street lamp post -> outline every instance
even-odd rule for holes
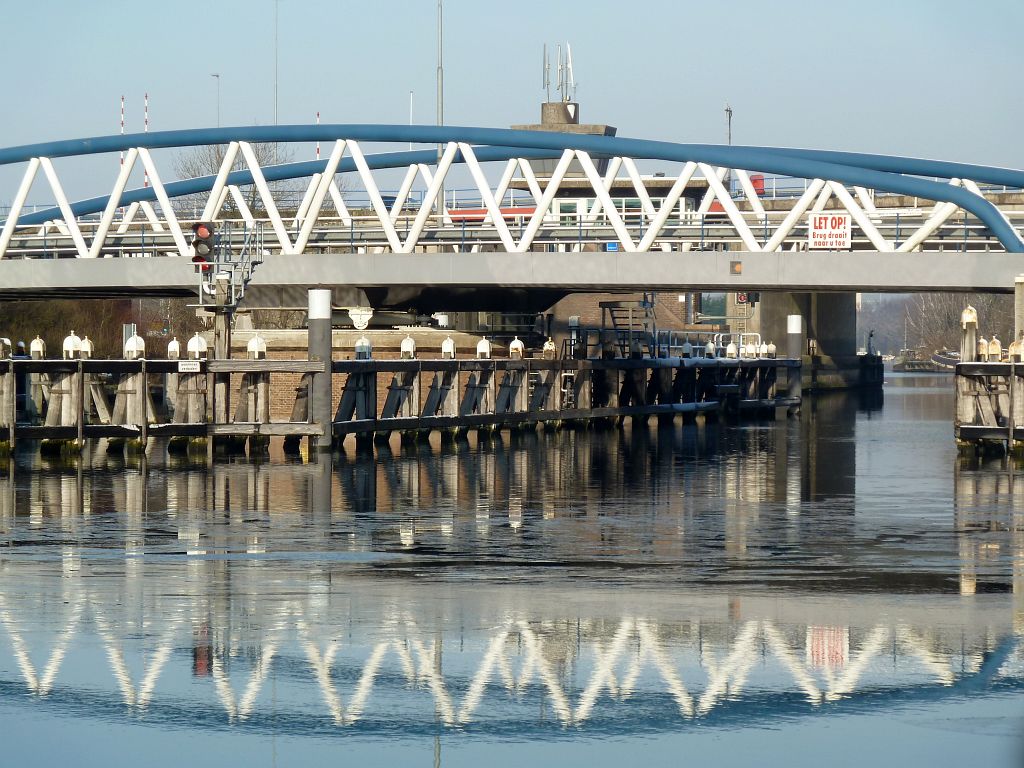
[[[279,5],[279,0],[274,0],[274,124],[278,125],[278,27]]]
[[[216,125],[219,128],[221,124],[221,112],[220,105],[221,107],[220,92],[220,80],[221,76],[220,73],[211,73],[210,76],[216,79],[216,92],[217,96],[216,103],[217,108],[216,113],[217,116]]]
[[[443,98],[443,0],[438,0],[437,9],[437,72],[436,76],[437,96],[437,125],[441,127],[444,123]],[[443,183],[439,187],[438,213],[441,218],[440,222],[442,226],[445,207],[444,201],[445,197]],[[437,160],[439,166],[443,153],[443,145],[439,144],[437,150]]]

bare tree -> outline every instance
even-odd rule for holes
[[[194,147],[178,156],[174,165],[175,170],[180,178],[187,179],[215,175],[219,172],[226,155],[226,145],[204,145]],[[294,156],[292,151],[288,146],[277,143],[258,143],[252,145],[256,159],[261,168],[291,162]],[[258,216],[265,212],[259,194],[254,185],[249,184],[240,188],[248,206],[254,215]],[[287,180],[269,183],[271,191],[276,195],[280,193],[291,193],[301,188],[302,180]],[[195,207],[206,200],[200,195],[183,198],[184,205]],[[248,168],[240,152],[232,163],[232,172]],[[229,198],[225,205],[230,209],[234,204]]]
[[[865,344],[868,332],[874,331],[874,347],[881,351],[894,353],[904,347],[923,348],[929,352],[944,349],[959,349],[961,331],[960,318],[963,310],[968,304],[978,310],[981,332],[987,337],[994,333],[1005,341],[1010,340],[1013,329],[1013,296],[996,294],[960,293],[919,293],[906,295],[865,297],[858,319],[858,334]]]
[[[1005,341],[1011,340],[1013,331],[1013,297],[1001,294],[979,294],[924,293],[913,295],[907,305],[906,316],[909,336],[908,341],[911,346],[923,345],[929,349],[959,349],[961,329],[960,317],[963,310],[969,304],[978,310],[980,331],[986,335],[996,334]]]

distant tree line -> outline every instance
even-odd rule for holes
[[[1013,296],[1004,294],[948,293],[888,294],[865,294],[862,298],[862,306],[858,318],[858,338],[861,346],[865,346],[868,333],[874,331],[874,349],[883,353],[896,353],[905,346],[924,349],[929,352],[945,348],[959,350],[961,332],[960,317],[964,308],[971,304],[978,312],[980,333],[986,337],[996,334],[1005,344],[1012,340],[1013,328]]]

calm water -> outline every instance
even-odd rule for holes
[[[330,461],[174,465],[157,449],[143,462],[127,463],[98,451],[73,465],[48,465],[25,453],[0,471],[0,765],[445,765],[962,765],[1021,765],[1024,755],[1024,470],[958,462],[951,432],[952,397],[948,377],[890,376],[883,402],[836,396],[807,403],[801,420],[753,425],[544,434],[348,454]]]

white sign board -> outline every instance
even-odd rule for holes
[[[197,373],[201,372],[201,362],[198,360],[186,360],[182,361],[179,361],[177,369],[179,373]]]
[[[851,246],[851,215],[847,213],[842,214],[825,212],[808,214],[808,249],[813,250],[849,250]]]

